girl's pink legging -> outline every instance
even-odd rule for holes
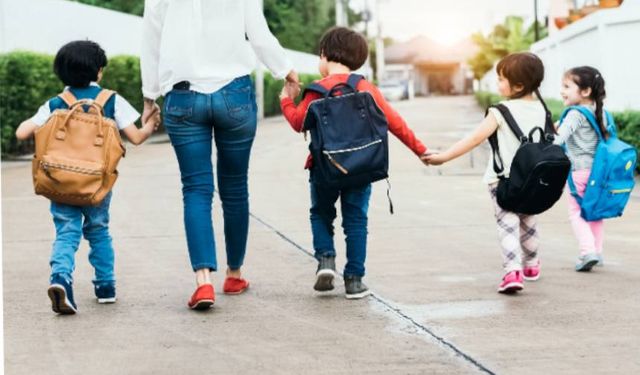
[[[568,186],[567,188],[569,205],[568,210],[570,221],[575,235],[578,241],[581,256],[590,253],[602,254],[603,244],[603,220],[587,222],[581,216],[580,211],[580,207],[575,199],[570,193]],[[574,182],[579,195],[583,195],[591,170],[585,169],[572,172]]]

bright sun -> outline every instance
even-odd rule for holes
[[[441,27],[437,29],[437,30],[427,35],[435,41],[445,46],[449,47],[454,45],[459,42],[465,38],[465,36],[459,29],[455,29],[450,26],[445,27]]]

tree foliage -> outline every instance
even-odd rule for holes
[[[325,31],[335,24],[335,2],[331,0],[264,0],[264,12],[269,26],[271,30],[283,46],[290,49],[311,53],[317,53],[317,46],[320,38]],[[144,9],[144,0],[69,0],[141,16]],[[352,25],[361,21],[361,15],[348,8],[348,21]]]
[[[143,14],[144,4],[144,0],[69,0],[95,6],[97,6],[113,10],[132,14],[141,16]]]
[[[525,51],[529,50],[530,46],[535,42],[535,23],[526,28],[521,17],[510,16],[506,18],[503,24],[496,25],[488,35],[484,35],[481,33],[472,34],[472,39],[479,48],[478,53],[468,61],[476,79],[480,79],[492,68],[496,61],[511,53]],[[538,23],[540,33],[539,37],[543,38],[547,36],[548,32],[546,28]]]

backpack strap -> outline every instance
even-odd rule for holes
[[[598,136],[599,141],[605,140],[604,138],[596,119],[593,113],[589,109],[584,106],[578,106],[571,106],[565,109],[562,115],[561,114],[560,126],[570,111],[575,110],[577,111],[585,117]],[[608,121],[608,116],[607,119]]]
[[[303,93],[303,97],[309,92],[314,92],[319,94],[323,97],[330,91],[328,90],[321,85],[317,83],[312,83],[305,88]]]
[[[610,137],[616,137],[617,139],[617,130],[615,121],[611,113],[610,112],[605,110],[606,111],[604,111],[607,122],[607,129],[609,133]]]
[[[104,109],[109,99],[114,95],[115,95],[115,91],[110,90],[106,89],[102,89],[99,93],[94,100],[94,103],[98,104],[102,109],[102,110],[104,114]]]
[[[77,102],[77,99],[70,90],[65,90],[57,96],[70,108]]]
[[[357,91],[357,87],[359,82],[365,78],[363,76],[358,74],[353,73],[351,74],[350,74],[348,78],[347,83],[356,93]]]
[[[534,92],[538,98],[542,105],[545,111],[545,127],[544,131],[548,141],[553,143],[553,135],[557,133],[554,126],[553,122],[552,115],[540,93],[538,88]]]
[[[500,113],[515,136],[522,142],[527,138],[517,124],[509,110],[504,104],[497,104],[489,107],[485,114],[485,118],[489,113],[490,108],[496,108]],[[489,142],[492,149],[493,159],[493,167],[498,177],[503,178],[504,164],[499,151],[499,144],[496,130],[488,139]]]
[[[582,197],[578,194],[576,186],[574,180],[573,181],[571,170],[568,175],[568,177],[567,181],[571,195],[572,195],[580,207],[581,205],[582,207]]]

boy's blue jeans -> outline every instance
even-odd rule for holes
[[[109,233],[109,209],[112,193],[110,192],[98,206],[75,206],[53,202],[50,209],[55,225],[56,235],[50,260],[52,274],[63,274],[68,280],[72,280],[72,275],[75,268],[75,255],[82,237],[88,240],[90,245],[89,261],[95,270],[95,277],[93,281],[95,285],[115,283],[114,270],[114,251],[112,245],[112,239]]]
[[[356,188],[340,190],[323,187],[313,182],[313,172],[312,170],[310,182],[311,201],[310,218],[313,237],[313,244],[316,258],[327,256],[335,257],[336,253],[333,239],[334,233],[333,223],[337,215],[335,204],[340,197],[342,220],[342,225],[346,239],[346,253],[347,261],[344,271],[344,276],[364,276],[368,229],[367,231],[369,199],[371,194],[371,184]]]
[[[184,222],[190,259],[193,270],[208,268],[217,271],[216,251],[212,219],[212,202],[214,190],[212,155],[212,139],[215,140],[217,155],[217,183],[223,211],[225,237],[228,267],[235,270],[242,266],[246,250],[249,219],[248,180],[248,168],[252,144],[256,133],[257,111],[252,83],[249,75],[237,79],[210,95],[187,90],[173,90],[166,95],[164,103],[164,124],[176,154],[181,174],[184,211]]]

